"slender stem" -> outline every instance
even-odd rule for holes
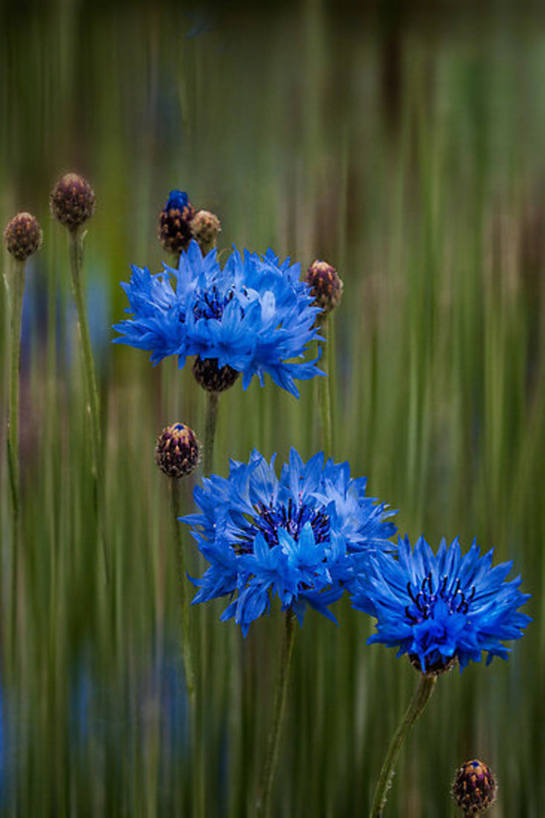
[[[322,346],[322,355],[319,363],[320,367],[325,373],[325,377],[319,377],[321,421],[323,441],[323,447],[327,457],[332,454],[332,418],[329,369],[328,340]],[[324,322],[321,328],[322,335],[326,336],[326,323]]]
[[[205,425],[204,458],[204,476],[210,476],[214,467],[214,446],[217,420],[219,397],[219,392],[207,392],[206,414]]]
[[[192,646],[189,612],[189,600],[187,590],[187,583],[185,557],[181,532],[181,524],[177,521],[181,514],[181,481],[175,478],[169,478],[172,509],[173,513],[174,537],[176,552],[180,613],[182,644],[182,654],[185,678],[188,696],[192,709],[195,704],[195,681]]]
[[[11,578],[10,602],[11,612],[11,650],[15,651],[17,624],[17,605],[18,595],[17,590],[22,560],[21,547],[22,539],[20,505],[19,420],[20,385],[21,341],[22,312],[25,280],[25,262],[11,260],[11,276],[5,278],[11,303],[10,318],[10,347],[9,396],[7,434],[7,453],[12,515],[11,552],[10,568]]]
[[[437,675],[427,674],[421,674],[409,705],[393,736],[381,769],[369,818],[381,818],[386,804],[388,792],[391,786],[397,760],[404,742],[414,724],[423,711],[434,689],[437,679]]]
[[[271,795],[278,762],[281,733],[283,724],[286,706],[288,684],[295,634],[295,615],[291,609],[286,612],[284,639],[282,645],[278,678],[275,694],[273,720],[268,740],[268,745],[256,807],[256,818],[270,818],[271,810]]]
[[[9,405],[7,431],[7,443],[8,465],[13,515],[14,521],[18,518],[20,507],[19,447],[19,405],[20,383],[21,339],[22,311],[25,279],[25,267],[24,262],[12,260],[12,268],[11,281],[6,281],[11,298],[10,333]]]
[[[107,581],[109,577],[109,559],[104,528],[103,512],[104,502],[104,472],[102,458],[99,393],[97,387],[94,364],[82,284],[83,246],[84,231],[80,229],[73,231],[69,231],[69,248],[72,288],[78,316],[78,327],[81,349],[83,374],[90,418],[92,469],[94,481],[94,498],[97,521],[98,535],[102,543],[105,573]]]
[[[186,563],[179,519],[182,507],[181,496],[181,479],[169,478],[174,530],[174,539],[176,550],[176,555],[181,626],[181,648],[186,687],[189,703],[190,728],[193,743],[194,795],[192,814],[195,818],[204,818],[204,775],[203,708],[202,697],[197,698],[197,691],[192,634],[189,613],[189,599],[187,591]]]

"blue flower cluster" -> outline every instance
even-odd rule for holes
[[[203,257],[197,243],[192,241],[187,251],[181,253],[178,268],[165,265],[162,273],[151,274],[147,268],[133,266],[130,283],[121,284],[128,297],[132,317],[113,326],[121,335],[113,341],[149,351],[154,365],[169,355],[177,355],[180,368],[184,366],[187,355],[216,360],[218,368],[227,366],[243,374],[243,386],[245,390],[256,374],[262,386],[265,373],[278,385],[298,397],[295,379],[308,379],[320,373],[315,361],[302,361],[310,342],[319,337],[315,321],[319,308],[312,305],[313,299],[308,285],[300,279],[300,267],[288,259],[281,263],[270,249],[264,256],[246,251],[242,254],[235,248],[222,270],[214,249]]]
[[[354,585],[358,575],[365,572],[370,555],[389,551],[395,548],[390,539],[397,529],[388,518],[394,513],[365,494],[366,479],[351,479],[348,463],[336,464],[319,453],[305,464],[293,448],[289,460],[282,468],[280,478],[276,475],[273,458],[269,464],[257,450],[252,453],[247,464],[231,460],[229,478],[213,475],[195,489],[195,500],[202,513],[185,516],[182,520],[191,526],[200,550],[210,564],[203,578],[194,581],[200,588],[193,602],[201,602],[227,595],[235,596],[222,615],[223,620],[234,617],[245,635],[251,622],[270,609],[271,596],[278,595],[283,609],[293,609],[301,623],[307,603],[335,621],[328,607]]]
[[[353,599],[353,606],[377,618],[377,632],[368,641],[399,647],[399,655],[407,653],[423,672],[436,672],[450,665],[453,660],[458,660],[461,671],[471,661],[480,662],[482,651],[488,652],[487,665],[495,655],[507,659],[509,649],[502,645],[504,641],[520,638],[530,618],[517,610],[530,597],[518,590],[521,578],[505,581],[512,567],[512,561],[492,567],[493,549],[482,556],[475,542],[464,556],[456,539],[449,547],[443,539],[436,555],[422,537],[417,541],[413,551],[407,537],[400,538],[396,557],[378,552],[369,561],[370,569],[366,575],[358,578]]]

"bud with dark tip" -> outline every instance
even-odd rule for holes
[[[38,222],[34,216],[27,212],[21,212],[11,219],[8,223],[4,231],[4,240],[6,248],[11,255],[17,260],[22,262],[32,255],[40,248],[42,241],[42,231]]]
[[[493,773],[488,766],[479,760],[475,759],[464,763],[458,770],[452,788],[452,795],[457,804],[463,811],[466,816],[474,816],[485,812],[495,801],[497,786]]]
[[[87,180],[78,174],[74,173],[67,173],[57,182],[50,195],[50,209],[55,218],[71,231],[75,231],[93,215],[95,208],[95,192]]]
[[[193,373],[195,378],[201,387],[210,392],[214,392],[219,393],[233,386],[240,374],[239,372],[228,365],[219,368],[217,358],[204,359],[197,356],[193,368]]]
[[[217,216],[212,212],[205,210],[198,210],[191,222],[191,231],[192,235],[198,243],[203,254],[204,255],[216,246],[217,239],[218,235],[221,230],[221,223]]]
[[[164,473],[173,478],[180,478],[189,474],[195,469],[199,460],[199,443],[192,429],[183,423],[176,423],[165,428],[157,439],[155,452],[157,465]]]
[[[305,280],[309,285],[311,289],[311,293],[314,297],[314,304],[322,310],[322,318],[324,318],[340,303],[343,289],[343,282],[334,267],[326,262],[321,260],[315,260],[309,268],[305,276]]]
[[[165,250],[174,254],[178,254],[186,249],[192,237],[191,228],[191,223],[195,213],[194,209],[189,201],[187,193],[177,190],[170,191],[168,200],[159,215],[158,238]]]

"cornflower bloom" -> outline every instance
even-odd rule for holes
[[[200,587],[193,603],[205,602],[213,598],[229,595],[235,596],[221,616],[222,621],[233,617],[245,636],[252,621],[270,610],[271,597],[278,596],[283,610],[291,610],[302,621],[307,604],[335,621],[329,607],[365,568],[371,554],[395,549],[390,539],[397,529],[388,518],[394,513],[365,494],[366,478],[351,478],[348,463],[336,464],[319,452],[305,464],[293,448],[289,460],[282,468],[280,478],[275,474],[274,456],[269,464],[256,449],[251,453],[248,464],[231,460],[229,478],[213,475],[194,491],[194,498],[202,513],[185,516],[182,520],[193,527],[193,534],[200,550],[211,565],[203,577],[194,581]]]

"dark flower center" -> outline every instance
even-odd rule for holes
[[[298,540],[300,534],[305,524],[310,523],[316,543],[322,543],[328,539],[330,530],[330,518],[323,509],[316,509],[305,504],[296,505],[290,497],[287,505],[266,505],[260,502],[256,507],[256,516],[250,520],[252,526],[262,534],[270,548],[279,544],[278,532],[280,529],[285,530],[294,540]],[[246,546],[242,544],[239,547],[240,552],[251,551],[251,545]]]
[[[194,318],[197,320],[201,318],[210,319],[220,319],[227,304],[234,298],[234,291],[229,289],[228,293],[221,295],[218,290],[215,284],[203,292],[193,307]]]
[[[438,600],[443,600],[450,614],[459,613],[466,614],[475,596],[475,586],[471,587],[471,592],[467,595],[460,587],[460,578],[450,580],[445,574],[435,589],[431,570],[423,580],[419,588],[415,592],[410,581],[407,584],[407,591],[412,601],[411,605],[406,606],[405,611],[407,617],[414,625],[432,617],[434,608]]]

